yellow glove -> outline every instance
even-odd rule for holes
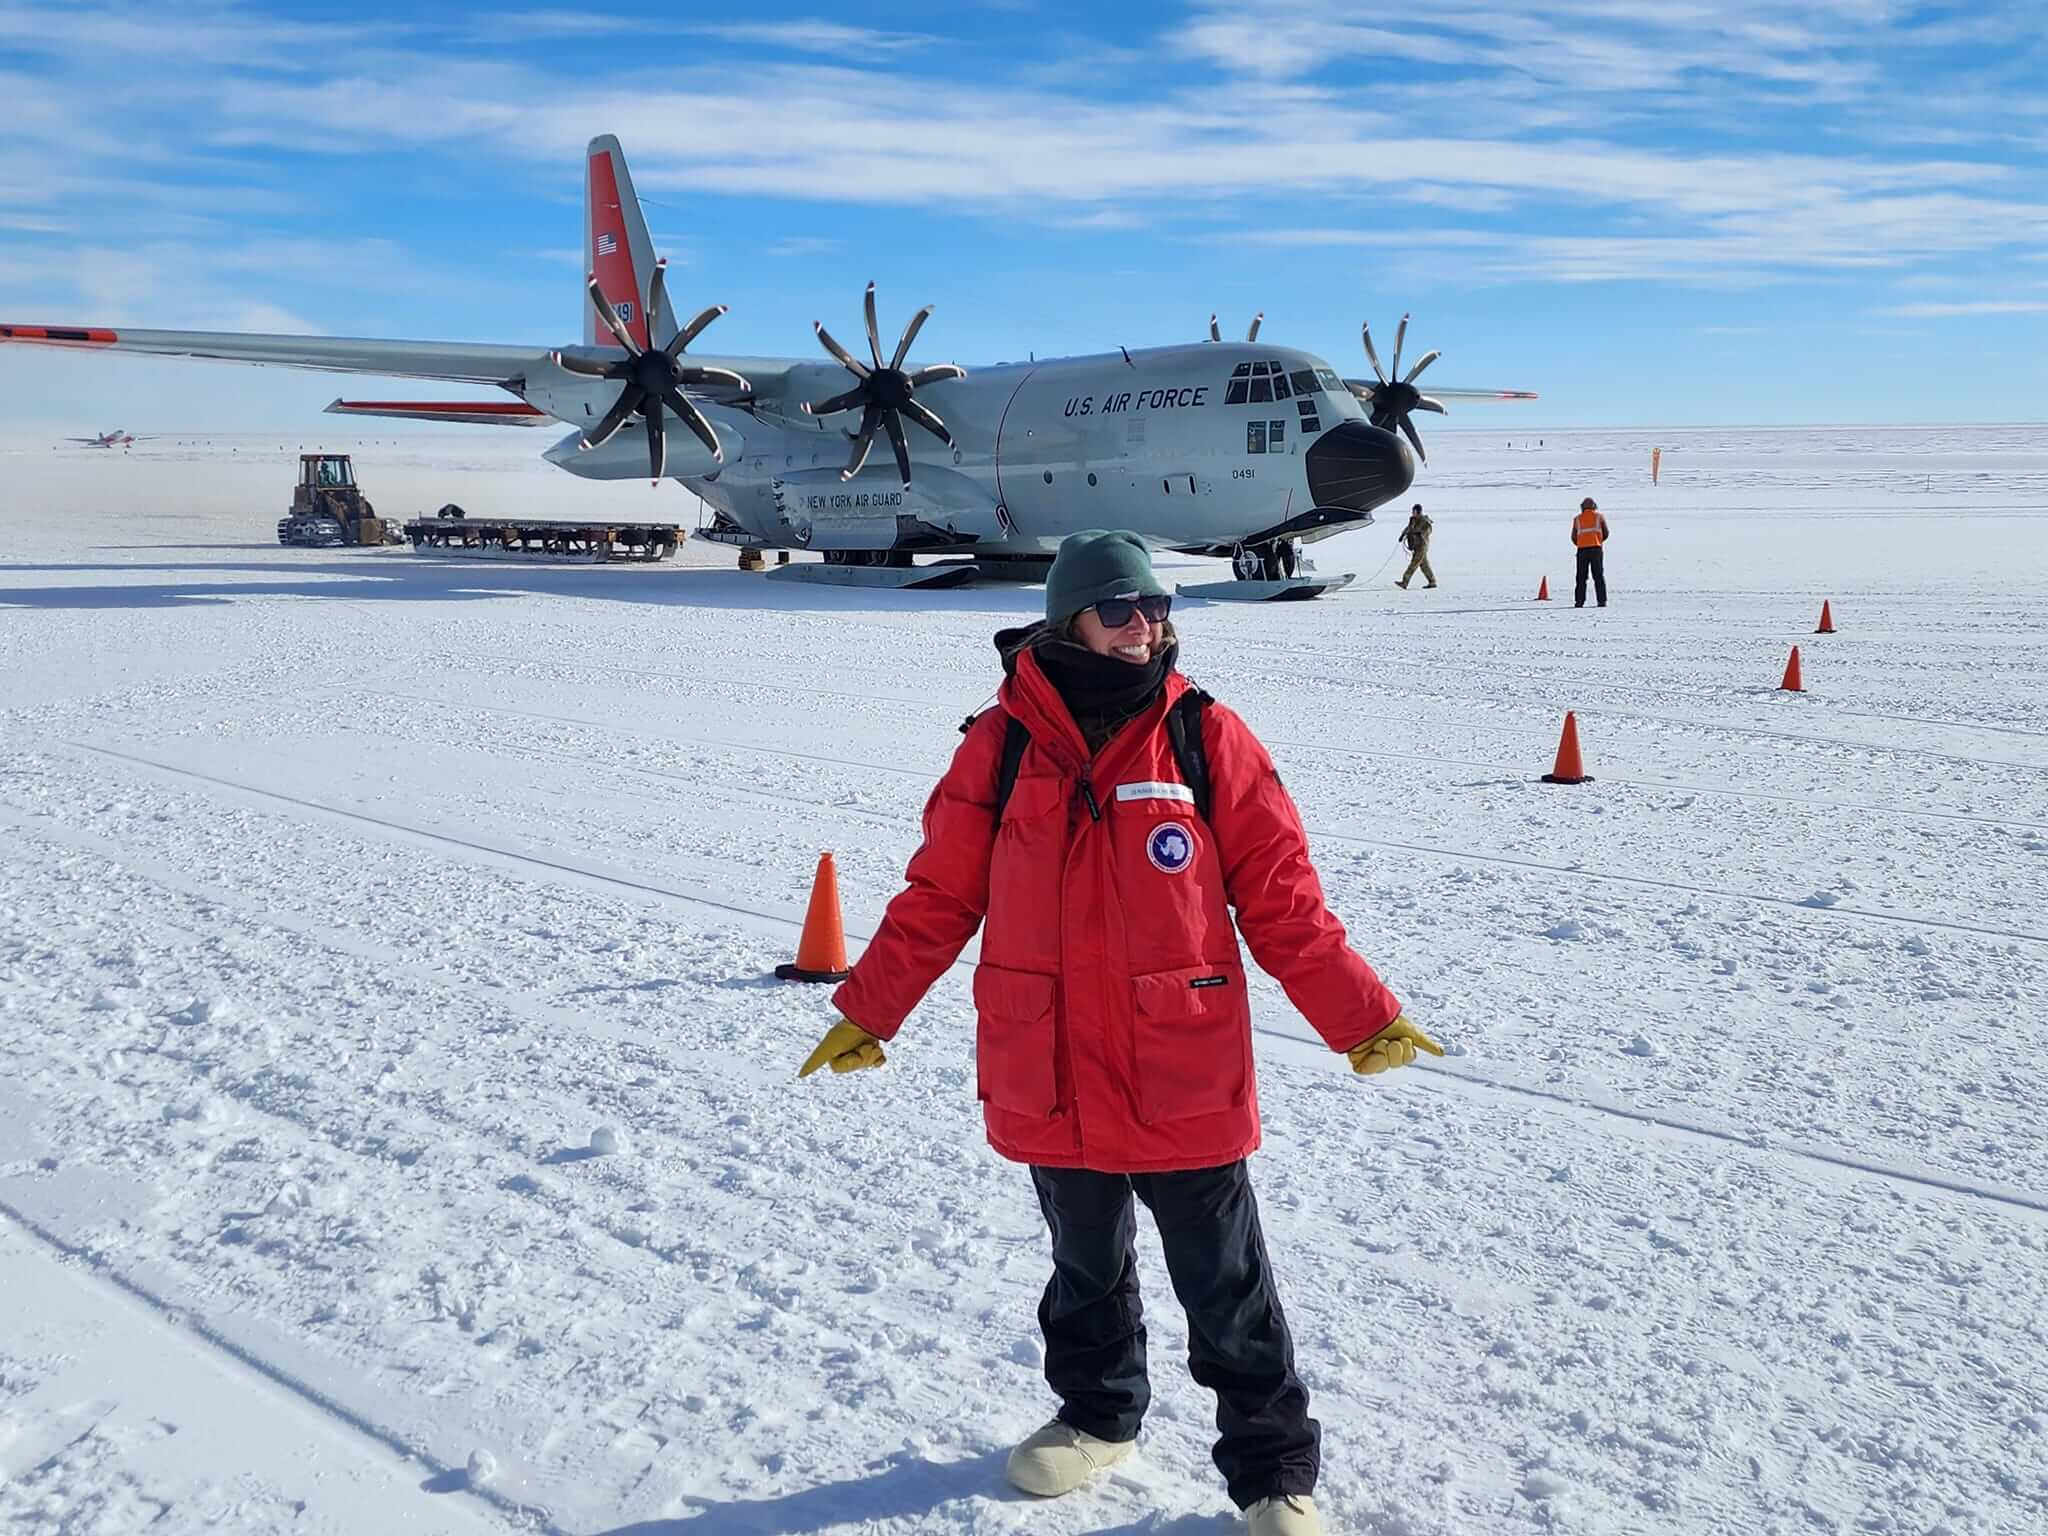
[[[1370,1075],[1414,1063],[1418,1049],[1440,1057],[1445,1054],[1443,1048],[1402,1014],[1397,1016],[1384,1030],[1347,1052],[1355,1072]]]
[[[835,1073],[843,1073],[881,1066],[887,1060],[879,1039],[843,1018],[830,1029],[799,1070],[799,1078],[806,1077],[828,1064]]]

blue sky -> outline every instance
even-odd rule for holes
[[[1385,336],[1412,310],[1411,344],[1444,349],[1431,383],[1540,390],[1538,405],[1457,408],[1451,426],[2048,420],[2048,52],[2034,7],[1768,0],[1436,0],[1389,21],[1353,0],[1253,0],[1175,5],[905,3],[882,7],[671,6],[602,12],[445,6],[190,3],[17,5],[0,2],[0,321],[563,343],[579,336],[582,146],[598,131],[622,137],[679,307],[733,306],[696,350],[810,355],[812,319],[853,332],[865,282],[878,280],[885,327],[934,302],[919,351],[973,362],[1199,338],[1213,309],[1233,331],[1263,309],[1267,334],[1363,374],[1359,321]],[[11,421],[142,429],[301,430],[336,392],[375,393],[329,376],[0,349],[0,408]]]

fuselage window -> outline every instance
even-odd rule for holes
[[[1247,454],[1262,454],[1267,453],[1266,422],[1257,420],[1248,422]]]
[[[1301,419],[1300,430],[1304,436],[1320,432],[1320,422],[1318,416],[1310,415]]]
[[[1270,420],[1267,425],[1267,451],[1273,453],[1284,452],[1285,420]]]

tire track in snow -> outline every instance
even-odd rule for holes
[[[1820,906],[1803,899],[1734,890],[1683,881],[1563,865],[1515,855],[1459,849],[1370,837],[1311,827],[1315,837],[1466,862],[1494,864],[1584,879],[1680,891],[1688,894],[1778,906],[1812,916],[1845,917],[1917,927],[1930,927],[2048,945],[2048,933],[1999,928],[1953,920],[1836,905]]]
[[[1519,1085],[1462,1073],[1437,1065],[1427,1065],[1422,1075],[1476,1089],[1540,1100],[1565,1108],[1630,1124],[1736,1146],[1764,1155],[1777,1152],[1811,1163],[1861,1173],[1918,1188],[1986,1201],[2048,1216],[2048,1201],[1933,1174],[1901,1169],[1834,1151],[1801,1145],[1760,1143],[1752,1135],[1595,1100],[1577,1098],[1531,1085]],[[528,862],[604,884],[613,884],[637,892],[693,902],[698,899],[641,883],[605,876],[504,850],[408,828],[384,820],[321,805],[112,750],[75,742],[81,749],[249,794],[309,808],[331,816],[486,853],[514,862]],[[1254,1033],[1320,1054],[1322,1043],[1276,1026],[1254,1024]],[[793,930],[801,927],[798,920],[712,901],[720,910],[748,915]],[[954,970],[974,963],[963,955],[953,966]],[[1713,894],[1672,882],[1649,882]],[[873,935],[849,930],[849,936],[867,940]],[[1826,914],[1842,909],[1804,909]]]
[[[1941,1193],[1969,1197],[2048,1218],[2048,1199],[1923,1171],[1907,1169],[1801,1143],[1777,1142],[1768,1133],[1750,1134],[1602,1101],[1582,1098],[1531,1085],[1510,1083],[1456,1071],[1432,1062],[1424,1066],[1424,1079],[1438,1092],[1437,1080],[1455,1082],[1461,1091],[1478,1090],[1533,1099],[1587,1115],[1609,1117],[1678,1134],[1732,1145],[1766,1156],[1781,1155]]]
[[[263,799],[289,805],[325,816],[378,828],[386,833],[465,850],[491,860],[535,867],[580,880],[669,900],[684,902],[752,921],[767,920],[783,930],[800,929],[801,919],[766,912],[722,900],[699,891],[678,890],[627,877],[422,828],[345,807],[339,807],[91,743],[71,741],[64,744],[84,752]]]
[[[559,1004],[516,995],[480,994],[476,987],[391,954],[383,946],[324,927],[294,921],[286,911],[253,903],[233,890],[179,875],[152,862],[147,867],[133,863],[133,853],[96,834],[68,826],[46,827],[1,809],[0,820],[12,821],[52,845],[101,858],[132,877],[164,891],[229,911],[256,927],[281,929],[335,956],[363,962],[383,977],[404,978],[425,994],[448,994],[483,1010],[513,1014],[545,1030],[550,1026],[610,1045],[635,1044],[635,1037],[605,1030],[601,1017]],[[327,1134],[331,1123],[323,1114],[293,1114],[213,1077],[204,1061],[188,1062],[195,1084],[226,1095],[252,1113],[291,1126],[347,1156],[376,1160],[377,1150],[336,1142]],[[389,1116],[462,1133],[492,1144],[523,1167],[530,1161],[525,1150],[504,1136],[424,1098],[412,1098],[399,1109],[387,1103],[381,1106]],[[672,1262],[666,1250],[622,1240],[608,1222],[554,1188],[537,1186],[514,1189],[519,1195],[584,1223],[587,1230],[623,1247]],[[772,1210],[765,1215],[713,1188],[698,1188],[692,1196],[701,1206],[723,1212],[725,1233],[754,1237],[780,1219]],[[208,937],[184,921],[158,917],[159,928],[183,934],[197,947]],[[158,1051],[159,1060],[185,1062],[185,1058]]]
[[[1839,810],[1899,819],[1917,818],[1960,822],[2014,830],[2032,831],[2048,828],[2048,816],[2030,820],[1990,817],[1967,813],[1883,805],[1789,792],[1691,784],[1673,780],[1628,778],[1602,773],[1601,782],[1637,788],[1790,804],[1820,810]],[[1508,765],[1428,754],[1348,747],[1265,737],[1267,747],[1351,757],[1365,757],[1446,765],[1502,774],[1524,783],[1534,777],[1525,765]]]
[[[636,730],[619,722],[385,689],[334,685],[369,696],[399,699],[443,709],[461,709],[635,735],[650,735],[672,744],[759,753],[926,780],[935,777],[928,768],[877,763],[731,739]],[[1756,800],[1902,819],[1933,819],[2025,831],[2048,829],[2048,817],[2025,819],[1989,817],[1969,813],[1901,807],[1779,791],[1704,785],[1657,779],[1637,779],[1602,774],[1601,781],[1638,788]],[[1464,758],[1296,741],[1262,736],[1268,747],[1346,757],[1359,757],[1438,764],[1506,775],[1522,781],[1533,777],[1525,767]],[[864,702],[910,703],[876,696],[837,693],[826,695]]]
[[[550,1536],[569,1536],[543,1509],[514,1500],[486,1485],[472,1485],[463,1468],[443,1462],[409,1442],[399,1431],[355,1411],[310,1382],[230,1336],[186,1306],[181,1306],[132,1276],[115,1269],[87,1247],[73,1243],[0,1194],[0,1214],[54,1254],[73,1261],[138,1304],[163,1327],[184,1332],[257,1377],[313,1408],[328,1420],[408,1461],[429,1469],[435,1477],[488,1503],[526,1528],[548,1532]]]
[[[1501,678],[1565,690],[1601,690],[1636,695],[1646,693],[1681,694],[1725,704],[1732,695],[1758,691],[1753,684],[1724,684],[1653,682],[1478,666],[1431,656],[1426,662],[1432,674],[1455,672],[1478,677]],[[2031,739],[2048,739],[2048,731],[1979,721],[1896,714],[1869,710],[1837,708],[1832,712],[1846,718],[1868,718],[1945,730],[1971,730]],[[1356,652],[1317,651],[1309,654],[1272,643],[1234,639],[1232,650],[1269,650],[1296,661],[1345,660],[1368,670],[1385,658]],[[1701,720],[1693,723],[1708,727],[1741,730],[1747,728],[1725,722]],[[1325,674],[1316,680],[1338,683],[1346,679]],[[1646,719],[1673,720],[1677,717],[1645,715]],[[1868,743],[1840,743],[1868,748]],[[1403,684],[1404,692],[1420,692]]]
[[[1313,825],[1307,829],[1316,837],[1443,859],[1526,869],[1574,878],[1680,891],[1694,895],[1777,906],[1810,916],[1856,919],[1915,927],[1926,927],[2048,945],[2048,933],[1840,905],[1818,906],[1805,899],[1553,863],[1517,855],[1374,838]],[[868,762],[764,745],[709,738],[666,737],[680,744],[709,746],[927,779],[930,770]],[[585,873],[572,866],[385,822],[397,830],[571,873]],[[600,729],[616,729],[604,723],[497,706],[473,705],[481,711]],[[376,822],[375,818],[220,779],[211,781],[315,809]],[[83,743],[71,743],[84,749],[106,751],[143,765],[202,778],[212,777]],[[735,912],[748,911],[703,897],[638,886],[654,894],[676,894]],[[807,802],[782,800],[810,814],[822,809]],[[637,883],[614,876],[593,876],[633,887]],[[886,813],[862,811],[870,819],[895,820]],[[629,765],[605,764],[624,772],[648,772]],[[748,789],[754,797],[775,800],[771,792]]]

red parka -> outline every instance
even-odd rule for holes
[[[832,1000],[848,1020],[886,1041],[985,920],[975,991],[979,1090],[991,1146],[1014,1161],[1120,1173],[1188,1169],[1232,1163],[1260,1142],[1245,972],[1229,909],[1259,962],[1334,1050],[1347,1050],[1382,1030],[1401,1010],[1396,998],[1348,944],[1343,926],[1326,906],[1299,817],[1264,748],[1234,711],[1214,703],[1201,714],[1213,805],[1205,823],[1184,784],[1163,721],[1188,682],[1169,671],[1161,696],[1092,755],[1059,693],[1026,650],[988,712],[973,724],[924,810],[924,839],[872,942]],[[1031,739],[998,826],[994,806],[1007,712],[1022,721]]]

